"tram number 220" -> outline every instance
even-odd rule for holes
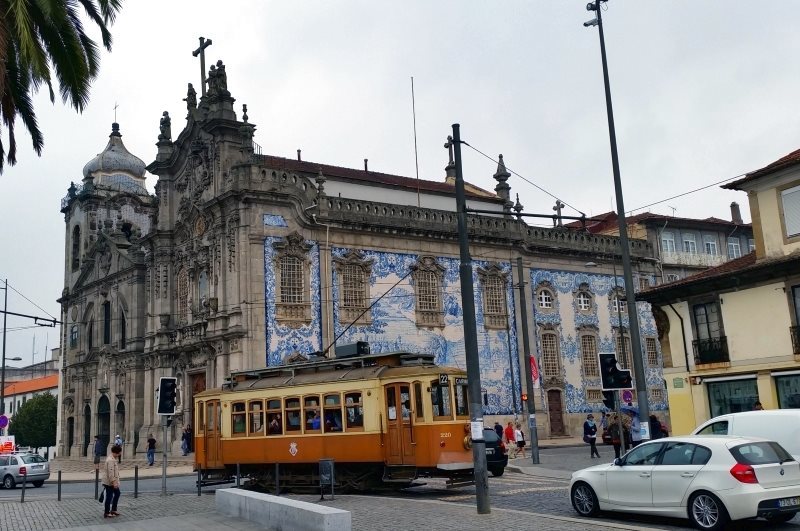
[[[452,434],[449,432],[441,432],[440,434],[440,438],[448,438],[452,437]]]

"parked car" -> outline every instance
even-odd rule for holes
[[[492,428],[484,427],[484,439],[486,443],[486,452],[487,468],[492,475],[496,477],[502,476],[508,463],[507,446]]]
[[[697,427],[692,433],[699,435],[730,435],[760,437],[778,442],[796,459],[800,460],[800,409],[779,409],[777,410],[766,410],[732,413],[715,417]]]
[[[36,487],[41,487],[49,477],[50,473],[48,461],[37,454],[26,453],[0,454],[0,478],[2,478],[2,486],[7,489],[11,489],[15,488],[16,484],[24,482],[31,483]]]
[[[575,511],[582,516],[596,516],[601,510],[648,514],[690,519],[695,527],[704,531],[716,531],[723,528],[728,521],[762,517],[773,523],[785,522],[793,518],[800,508],[800,464],[777,442],[750,437],[719,436],[715,437],[686,436],[665,438],[643,443],[612,463],[590,467],[573,473],[570,488],[570,498]]]

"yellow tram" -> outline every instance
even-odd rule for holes
[[[275,485],[277,473],[281,485],[314,485],[318,480],[319,459],[335,459],[337,486],[362,491],[385,483],[403,487],[419,477],[447,477],[451,486],[472,482],[473,464],[471,445],[466,371],[454,368],[437,366],[431,354],[395,352],[296,362],[256,370],[235,372],[222,388],[207,390],[195,395],[195,466],[207,477],[231,475],[239,465],[243,474],[266,486]]]

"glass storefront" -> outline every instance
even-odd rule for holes
[[[778,399],[779,408],[800,408],[800,375],[788,375],[786,376],[775,376]]]
[[[759,400],[758,395],[756,378],[748,379],[706,383],[708,393],[711,417],[725,414],[752,410],[755,402]]]

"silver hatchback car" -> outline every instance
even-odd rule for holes
[[[49,462],[37,454],[29,453],[17,453],[13,454],[6,454],[0,455],[0,478],[2,478],[2,486],[7,489],[11,489],[15,488],[16,484],[24,482],[31,483],[36,487],[41,487],[50,476]]]

